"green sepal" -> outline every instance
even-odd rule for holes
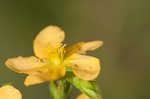
[[[66,70],[68,72],[72,72],[72,67],[70,66],[68,66]]]
[[[66,80],[72,84],[83,93],[90,97],[92,99],[101,99],[102,97],[100,93],[99,89],[96,83],[96,81],[86,81],[81,79],[77,77],[71,72],[67,72],[66,76]]]
[[[50,84],[50,88],[52,95],[54,98],[55,99],[68,99],[71,91],[71,86],[69,82],[63,79],[62,80],[58,80],[54,82],[51,82]]]

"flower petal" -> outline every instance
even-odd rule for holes
[[[75,54],[71,56],[69,60],[71,60],[68,62],[72,65],[72,69],[75,75],[84,80],[91,80],[95,79],[98,75],[100,71],[100,63],[99,59],[91,56],[76,54]]]
[[[47,64],[47,61],[44,61],[37,58],[33,56],[29,57],[24,57],[18,56],[20,57],[12,58],[8,59],[5,64],[6,64],[7,67],[16,72],[23,73],[30,72],[30,70],[31,70],[42,67],[43,65]]]
[[[34,52],[37,57],[43,58],[47,58],[49,54],[49,52],[50,52],[57,49],[61,44],[62,40],[63,41],[65,37],[64,31],[59,28],[60,27],[54,26],[49,26],[45,28],[41,31],[40,32],[36,37],[34,41]]]
[[[75,53],[82,53],[87,51],[91,51],[96,49],[102,46],[103,45],[103,41],[92,41],[88,42],[79,42],[72,45],[66,48],[65,47],[66,53],[65,57],[66,55],[66,57],[70,56]]]
[[[72,54],[80,52],[80,51],[82,47],[85,43],[83,42],[79,42],[77,43],[76,43],[66,48],[65,47],[66,52],[65,57],[71,56]]]
[[[45,75],[39,72],[33,72],[35,73],[29,74],[30,75],[26,77],[25,82],[24,81],[25,86],[28,86],[38,84],[43,83],[47,81],[48,81],[48,79],[44,79],[41,77]]]
[[[36,71],[29,74],[29,77],[28,75],[24,83],[26,86],[35,85],[33,84],[38,84],[49,81],[54,81],[59,79],[63,77],[64,76],[65,76],[66,67],[63,66],[61,67],[52,68],[54,67],[52,65],[51,67],[43,69],[41,67],[42,70],[39,69],[39,71]]]
[[[75,99],[90,99],[87,95],[83,94],[82,94]]]
[[[91,41],[86,43],[81,47],[81,51],[80,52],[92,51],[102,46],[103,46],[103,41]]]
[[[6,85],[0,88],[0,99],[22,99],[22,96],[19,90],[18,90],[12,86],[8,85]]]
[[[90,99],[87,95],[83,94],[82,94],[75,99]],[[103,99],[101,98],[93,98],[96,99]]]

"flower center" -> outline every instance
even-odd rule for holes
[[[58,48],[57,47],[57,51],[56,49],[55,51],[50,53],[50,62],[55,65],[59,65],[63,63],[64,59],[65,51],[64,46],[62,46]]]

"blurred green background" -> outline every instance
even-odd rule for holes
[[[23,99],[50,99],[48,90],[47,83],[33,86],[29,87],[25,87],[23,84],[24,79],[26,75],[21,75],[11,71],[5,67],[4,63],[6,59],[10,57],[21,56],[29,56],[33,55],[32,44],[34,38],[41,29],[48,25],[57,25],[64,29],[66,33],[66,43],[71,44],[80,41],[99,40],[103,40],[105,44],[105,50],[104,47],[88,54],[101,58],[102,64],[102,69],[101,74],[98,79],[98,83],[102,91],[104,99],[150,99],[150,80],[149,78],[150,74],[149,70],[150,70],[149,62],[150,50],[149,42],[150,42],[150,0],[0,0],[0,64],[2,65],[0,69],[0,83],[13,82],[15,86],[21,90],[23,94]],[[71,99],[75,99],[75,96],[79,94],[80,91],[74,90]]]

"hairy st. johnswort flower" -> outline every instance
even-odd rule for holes
[[[87,95],[83,94],[82,94],[76,97],[78,98],[75,99],[90,99]],[[103,99],[101,98],[95,98],[98,99]]]
[[[90,99],[87,95],[83,94],[82,94],[75,99]]]
[[[22,99],[22,96],[19,90],[10,85],[6,85],[0,88],[0,99]]]
[[[15,72],[28,74],[27,78],[25,80],[25,85],[27,86],[35,84],[37,84],[49,81],[54,81],[59,79],[65,76],[66,68],[67,66],[71,66],[72,68],[73,73],[80,78],[84,80],[91,80],[95,79],[98,75],[100,71],[100,63],[99,59],[91,56],[83,55],[84,52],[89,51],[95,50],[97,48],[103,45],[103,41],[80,42],[75,44],[71,46],[65,48],[65,44],[62,43],[65,37],[64,31],[59,28],[60,27],[54,26],[48,26],[40,32],[37,36],[34,41],[33,47],[35,55],[36,56],[26,57],[22,57],[20,56],[15,58],[11,58],[6,61],[6,65]]]

